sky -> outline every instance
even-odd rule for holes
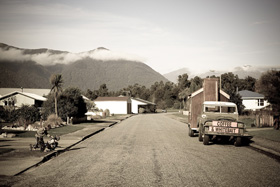
[[[183,68],[187,68],[193,72],[229,70],[235,67],[260,67],[267,66],[280,67],[280,0],[274,0],[78,0],[0,0],[0,42],[17,47],[31,49],[46,48],[77,53],[93,50],[99,47],[104,47],[116,53],[127,54],[145,63],[161,74],[168,73]]]

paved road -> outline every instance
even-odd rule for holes
[[[280,163],[267,156],[245,147],[236,147],[232,145],[213,145],[205,146],[195,138],[189,138],[186,124],[168,118],[165,114],[151,114],[147,115],[138,115],[130,118],[90,138],[68,151],[36,168],[32,169],[20,176],[20,179],[16,186],[279,186],[280,176],[279,177]]]

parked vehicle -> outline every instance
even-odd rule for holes
[[[225,101],[225,102],[229,101],[230,97],[228,94],[223,91],[219,89],[218,82],[219,82],[217,78],[207,78],[205,79],[204,80],[203,87],[200,89],[192,93],[189,97],[187,101],[188,117],[189,137],[193,137],[198,134],[199,130],[198,122],[198,118],[201,114],[201,109],[204,101]]]
[[[246,134],[245,126],[243,122],[238,121],[238,112],[237,107],[235,103],[227,102],[211,101],[203,102],[201,114],[198,118],[199,137],[198,135],[199,141],[203,141],[203,145],[208,145],[210,141],[214,141],[220,139],[225,139],[229,141],[233,141],[235,146],[241,146],[242,142],[246,139],[247,140],[253,137]]]

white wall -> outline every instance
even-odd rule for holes
[[[132,99],[131,100],[132,104],[131,102],[132,108],[132,113],[137,114],[138,114],[139,110],[138,112],[138,106],[141,105],[145,105],[147,104],[142,102]]]
[[[98,109],[102,109],[103,111],[107,109],[109,109],[111,115],[112,114],[127,114],[127,102],[125,101],[95,101],[96,106]]]
[[[4,106],[5,105],[5,101],[8,101],[11,97],[15,97],[16,98],[15,105],[17,107],[21,107],[22,104],[27,105],[33,105],[35,104],[35,100],[28,97],[24,96],[20,94],[16,94],[16,95],[9,97],[5,99],[1,100],[1,104],[0,105]]]
[[[267,106],[268,105],[270,104],[265,100],[264,101],[264,106],[258,106],[258,101],[257,99],[253,99],[251,100],[243,100],[242,103],[245,107],[246,110],[251,110],[255,111],[256,109],[260,109]]]

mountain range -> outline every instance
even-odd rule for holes
[[[6,44],[0,43],[0,87],[5,88],[21,87],[28,88],[50,88],[49,78],[53,74],[62,74],[64,83],[64,87],[77,87],[84,91],[87,89],[93,90],[98,89],[101,84],[105,84],[110,91],[115,91],[137,83],[144,86],[149,87],[157,81],[167,82],[168,80],[162,75],[144,63],[138,60],[134,60],[134,57],[116,53],[102,47],[90,51],[79,53],[71,53],[66,51],[62,51],[43,48],[41,49],[24,49],[11,46]]]
[[[157,81],[161,81],[165,82],[170,81],[177,84],[178,76],[187,73],[190,79],[196,76],[203,78],[213,75],[219,76],[230,71],[214,71],[195,74],[187,68],[183,68],[163,75],[157,72],[137,58],[138,57],[117,53],[102,47],[89,51],[78,53],[72,53],[65,51],[54,50],[45,48],[35,49],[25,49],[11,46],[6,44],[0,43],[0,87],[5,88],[50,88],[49,78],[53,74],[62,74],[64,83],[64,87],[77,87],[84,91],[88,89],[94,90],[99,89],[100,85],[105,84],[110,91],[116,91],[137,83],[144,86],[149,87]],[[250,76],[258,79],[262,73],[274,67],[258,67],[246,66],[234,68],[231,72],[240,78],[244,78]]]
[[[225,73],[231,72],[235,75],[238,75],[239,78],[243,79],[249,76],[254,78],[257,79],[265,72],[271,69],[279,69],[279,67],[258,67],[246,66],[244,67],[236,67],[230,71],[210,71],[198,74],[194,74],[187,68],[182,68],[163,75],[164,76],[170,81],[176,83],[178,82],[178,76],[187,73],[189,77],[189,79],[198,76],[202,78],[207,78],[205,77],[210,76],[214,75],[219,77],[221,75]]]

